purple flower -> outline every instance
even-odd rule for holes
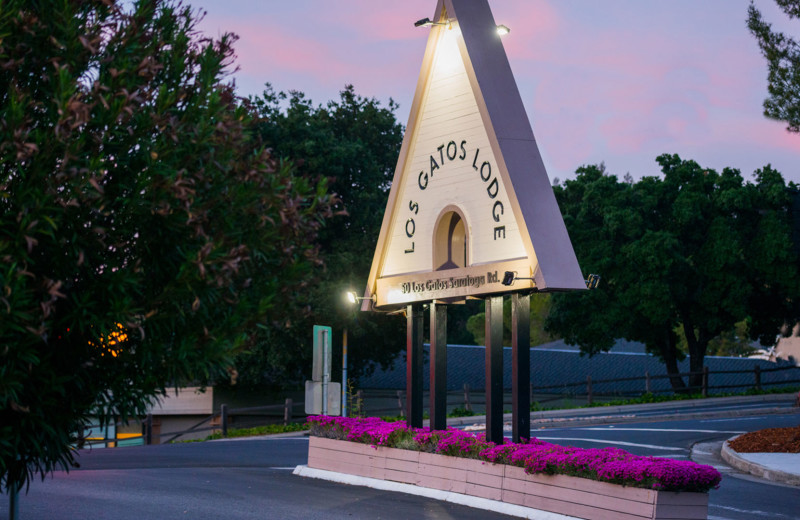
[[[414,447],[422,451],[439,453],[445,455],[479,459],[488,462],[521,466],[529,473],[564,474],[625,485],[671,491],[705,492],[718,487],[722,476],[713,467],[692,462],[654,457],[635,456],[619,448],[586,449],[552,444],[533,438],[518,444],[508,443],[499,445],[485,441],[485,434],[475,434],[451,428],[436,431],[420,428],[409,428],[402,422],[389,422],[376,418],[355,418],[320,416],[308,417],[312,435],[322,436],[370,444],[394,447],[401,443],[404,448]]]

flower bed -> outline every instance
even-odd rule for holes
[[[355,418],[320,416],[313,416],[308,419],[311,435],[372,445],[453,456],[521,467],[528,474],[568,475],[625,486],[668,491],[705,493],[719,485],[722,476],[713,467],[692,462],[655,457],[636,456],[617,448],[585,449],[551,444],[534,438],[525,443],[497,445],[486,441],[483,434],[476,435],[460,430],[431,431],[427,429],[411,429],[401,422],[387,422],[377,418]]]
[[[555,445],[533,439],[522,444],[497,445],[486,442],[484,436],[452,429],[431,432],[425,429],[408,429],[404,423],[390,423],[374,418],[363,419],[318,416],[309,418],[311,433],[308,463],[311,474],[299,468],[297,474],[336,479],[336,475],[351,475],[444,491],[448,500],[474,505],[460,500],[489,499],[488,504],[506,503],[588,520],[707,519],[708,491],[719,483],[721,475],[712,468],[685,461],[636,456],[615,448],[585,450]],[[523,509],[518,515],[529,517],[531,509]]]

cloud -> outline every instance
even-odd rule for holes
[[[780,163],[783,171],[795,170],[800,160],[800,137],[785,131],[784,124],[763,118],[761,105],[766,93],[766,67],[755,42],[744,25],[748,0],[727,0],[599,3],[593,0],[506,0],[491,3],[495,21],[511,28],[504,45],[551,177],[568,174],[581,164],[605,161],[618,172],[657,173],[653,160],[660,153],[669,152],[723,166]],[[236,2],[234,8],[229,0],[207,0],[209,14],[202,27],[212,34],[230,30],[242,36],[236,46],[240,71],[236,76],[242,92],[255,93],[266,80],[280,88],[304,90],[316,103],[333,99],[346,83],[353,83],[360,94],[386,100],[391,96],[403,104],[397,118],[404,123],[415,89],[429,30],[412,27],[415,20],[433,16],[434,0],[409,0],[402,2],[295,0],[288,2]]]

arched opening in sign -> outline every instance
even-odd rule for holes
[[[459,209],[451,206],[445,209],[440,216],[437,222],[434,233],[433,255],[434,265],[437,271],[467,267],[468,263],[468,249],[467,226],[463,215]]]

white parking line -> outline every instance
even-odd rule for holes
[[[574,430],[599,431],[631,431],[654,432],[677,432],[700,433],[715,433],[738,434],[746,433],[743,431],[728,431],[714,430],[692,429],[671,429],[649,428],[621,428],[610,426],[612,427],[600,427],[574,428]]]
[[[535,437],[541,440],[556,441],[562,440],[565,441],[578,441],[607,444],[612,444],[624,446],[637,447],[662,450],[675,451],[688,451],[687,449],[683,448],[634,443],[604,439],[579,438],[549,437]]]
[[[732,507],[713,504],[709,504],[709,509],[720,509],[734,512],[748,514],[752,519],[754,515],[767,517],[771,519],[776,519],[781,518],[797,520],[798,517],[792,517],[784,514],[769,512],[754,510],[748,510]],[[710,515],[709,518],[713,518]]]
[[[704,423],[725,422],[748,421],[753,421],[769,417],[771,416],[767,416],[761,415],[763,416],[755,416],[736,418],[713,419],[701,420],[698,422]]]

